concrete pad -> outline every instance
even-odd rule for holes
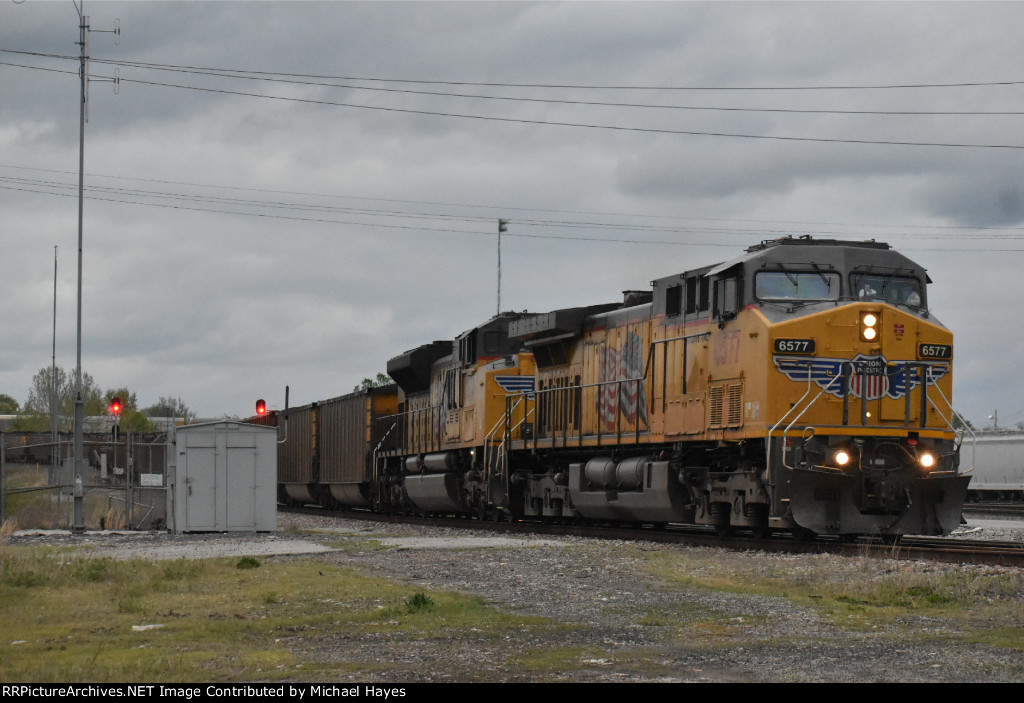
[[[413,537],[379,538],[374,541],[386,546],[393,546],[402,549],[463,549],[486,548],[515,548],[564,546],[569,543],[562,541],[539,539],[528,539],[508,537],[461,537]]]

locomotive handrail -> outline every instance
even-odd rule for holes
[[[787,426],[783,432],[783,440],[786,436],[796,423],[828,390],[838,379],[845,378],[841,375],[836,375],[826,386],[822,387],[817,396],[815,396]],[[785,466],[785,444],[783,444],[783,462]]]
[[[795,424],[833,385],[836,381],[842,379],[843,410],[842,423],[848,425],[849,397],[850,399],[848,367],[858,377],[866,374],[864,365],[851,361],[842,361],[841,372],[830,380],[811,401],[804,404],[805,400],[812,391],[813,367],[810,361],[806,362],[808,372],[808,390],[769,430],[766,437],[766,482],[771,483],[771,436],[799,407],[799,412],[782,431],[781,460],[784,467],[793,470],[786,462],[787,446],[785,441],[789,432]],[[910,417],[910,398],[912,387],[909,375],[909,368],[918,369],[918,377],[922,395],[921,399],[920,426],[927,427],[927,408],[930,404],[949,429],[955,433],[959,448],[964,433],[955,429],[950,419],[946,418],[935,399],[928,395],[927,388],[932,382],[932,364],[925,362],[887,362],[886,366],[900,369],[893,372],[882,372],[887,378],[903,373],[905,377],[905,389],[906,405],[904,421],[905,426],[909,427]],[[861,424],[866,426],[867,392],[861,391]],[[936,383],[933,387],[953,414],[957,414],[939,386]],[[972,468],[965,473],[973,472],[973,452],[972,455]],[[976,441],[972,430],[972,444]],[[964,429],[970,431],[965,422]]]
[[[593,388],[600,390],[615,384],[617,391],[616,409],[622,407],[621,394],[622,384],[633,384],[637,392],[637,417],[633,431],[634,441],[638,442],[641,434],[640,427],[640,395],[641,383],[647,379],[645,375],[623,379],[607,380],[584,384],[554,387],[545,389],[536,389],[532,395],[546,397],[553,394],[579,391],[581,395],[577,415],[578,420],[582,420],[582,392],[588,389]],[[614,433],[619,440],[622,436],[621,413],[617,409],[616,416],[616,426]],[[567,425],[563,430],[563,446],[567,446],[569,429]],[[599,444],[602,435],[600,417],[597,423],[597,432],[596,436]],[[583,433],[582,422],[579,423],[576,436],[582,443]],[[534,432],[533,440],[535,449],[539,432]],[[649,419],[645,419],[643,424],[649,428]]]
[[[622,384],[632,384],[637,392],[637,408],[639,416],[640,399],[639,399],[641,384],[646,388],[646,381],[650,378],[650,390],[649,397],[644,404],[649,412],[655,412],[655,395],[656,367],[654,360],[656,348],[660,346],[663,350],[662,356],[663,360],[667,358],[667,349],[669,342],[685,341],[683,349],[683,394],[687,392],[686,388],[687,382],[685,371],[687,358],[688,341],[711,338],[709,331],[650,341],[642,375],[625,378],[600,381],[584,384],[578,384],[534,390],[535,394],[546,398],[560,392],[583,391],[590,388],[602,389],[615,384],[618,391],[617,398],[621,398]],[[621,413],[617,411],[615,434],[618,439],[622,438]],[[663,409],[666,404],[666,384],[668,375],[666,371],[663,375],[662,401]],[[638,416],[633,433],[635,442],[640,440],[640,422]],[[563,447],[567,444],[569,433],[568,422],[563,431]],[[582,422],[577,428],[577,438],[582,442],[583,433]],[[599,444],[602,433],[600,420],[597,424],[597,435]],[[535,447],[539,432],[535,432],[534,439]],[[616,400],[617,407],[621,404],[621,400]],[[581,414],[577,414],[578,420],[582,420]],[[649,421],[643,423],[649,426]]]
[[[511,441],[511,434],[524,425],[532,414],[535,414],[535,409],[530,409],[526,408],[524,411],[524,417],[516,424],[510,428],[507,433],[507,440],[503,438],[500,446],[507,451],[507,441]]]
[[[968,474],[973,472],[975,467],[977,436],[967,423],[965,419],[955,410],[938,385],[936,384],[935,389],[951,411],[951,417],[947,419],[943,414],[941,410],[933,400],[930,401],[940,417],[955,434],[955,440],[957,449],[962,447],[964,437],[968,432],[971,437],[971,448],[972,452],[971,467],[966,471],[958,472],[962,474]],[[959,417],[962,425],[958,431],[952,424],[953,416]]]
[[[382,436],[380,440],[373,450],[371,458],[373,474],[371,478],[375,486],[379,478],[378,465],[378,453],[381,447],[388,436],[398,425],[397,421],[391,424],[391,426]]]
[[[790,414],[797,410],[811,392],[812,376],[813,368],[809,360],[807,364],[808,372],[808,389],[805,393],[783,416],[768,432],[766,444],[766,482],[771,484],[771,464],[770,460],[771,452],[771,435],[786,419]],[[821,388],[818,394],[808,403],[800,411],[786,427],[782,433],[782,463],[785,468],[794,469],[786,464],[786,437],[793,426],[837,380],[846,378],[844,373],[834,376],[828,384]]]
[[[393,419],[398,423],[402,423],[403,430],[407,430],[406,437],[402,439],[403,445],[402,449],[407,450],[407,453],[417,453],[423,451],[438,450],[443,443],[440,430],[440,417],[441,405],[431,405],[426,407],[409,410],[379,417],[376,421],[381,422]],[[410,428],[406,420],[413,419],[420,419],[425,416],[436,421],[437,428],[436,436],[422,439],[416,435],[422,434],[417,432],[414,428]],[[413,446],[407,446],[410,441]]]
[[[490,501],[490,493],[491,487],[488,457],[490,456],[488,449],[493,446],[494,439],[491,435],[496,433],[498,429],[503,429],[503,435],[502,439],[495,448],[494,463],[501,463],[502,470],[501,474],[504,478],[506,496],[510,495],[511,485],[511,476],[508,470],[507,452],[512,433],[526,422],[532,411],[527,409],[529,396],[525,394],[519,397],[514,404],[510,406],[509,402],[513,396],[505,395],[506,409],[503,417],[488,434],[485,438],[485,463],[484,472],[485,488],[488,501]],[[514,426],[510,427],[510,420],[512,413],[520,403],[524,404],[523,418]]]
[[[655,349],[659,345],[663,347],[662,360],[663,368],[667,366],[668,343],[679,341],[687,342],[683,345],[683,371],[682,378],[683,386],[682,393],[687,395],[687,383],[686,370],[688,358],[688,342],[693,340],[710,338],[710,332],[706,331],[698,333],[651,341],[644,371],[644,379],[653,368],[655,373],[651,375],[652,394],[650,409],[653,413],[654,407],[654,385],[656,369],[653,365],[653,360]],[[662,411],[667,404],[666,398],[667,394],[667,382],[668,374],[666,370],[663,374],[662,383]]]
[[[786,419],[807,397],[812,391],[812,368],[808,360],[807,365],[808,374],[807,381],[807,389],[802,397],[795,403],[790,408],[779,420],[776,424],[769,429],[766,438],[766,480],[770,485],[771,473],[771,463],[770,459],[771,451],[771,438],[772,434]],[[783,455],[783,465],[785,465],[785,459]],[[786,450],[783,442],[783,452]]]
[[[484,477],[486,482],[490,477],[490,466],[492,465],[491,452],[491,448],[494,447],[495,437],[499,430],[503,430],[504,426],[508,425],[511,410],[508,406],[508,395],[506,398],[506,410],[490,430],[485,435],[484,440]],[[499,459],[500,455],[496,452],[494,456],[493,463],[497,463]],[[502,441],[498,443],[497,449],[500,449],[504,442]]]

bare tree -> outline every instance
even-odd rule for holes
[[[165,417],[182,418],[186,420],[194,418],[194,414],[189,407],[179,396],[177,398],[161,396],[156,403],[142,410],[144,413],[151,417]]]
[[[25,413],[50,416],[50,402],[53,386],[53,374],[50,367],[44,367],[34,376],[24,408]],[[56,368],[58,408],[58,415],[69,416],[73,414],[75,395],[75,378],[73,372],[67,372],[61,367]],[[90,415],[102,414],[105,410],[105,405],[100,391],[90,374],[82,372],[82,391],[85,414]]]

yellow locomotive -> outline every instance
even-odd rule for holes
[[[952,334],[929,313],[926,270],[882,243],[790,237],[762,242],[734,260],[653,280],[650,291],[627,292],[624,302],[538,313],[501,313],[452,340],[428,344],[391,358],[386,369],[398,385],[338,398],[338,413],[323,411],[332,401],[310,405],[309,432],[297,421],[285,444],[305,453],[281,465],[286,497],[344,504],[369,504],[378,510],[503,517],[710,525],[725,533],[737,527],[763,536],[775,528],[802,534],[941,534],[957,526],[971,474],[958,467],[962,436],[952,428]],[[329,450],[348,443],[352,452]]]
[[[627,293],[627,304],[603,311],[560,311],[511,324],[510,336],[521,338],[538,361],[538,387],[524,408],[530,427],[509,442],[510,483],[520,488],[522,512],[641,522],[683,522],[714,525],[723,533],[740,526],[765,535],[772,527],[811,533],[862,534],[946,533],[958,525],[969,476],[959,471],[959,438],[952,423],[952,335],[928,313],[925,269],[881,243],[787,238],[753,246],[740,258],[653,281],[651,293]]]
[[[756,244],[735,260],[657,279],[649,291],[628,291],[623,302],[534,314],[505,312],[449,341],[429,343],[391,359],[387,372],[398,383],[398,413],[379,419],[366,488],[379,509],[496,516],[711,525],[724,534],[737,527],[763,535],[775,528],[805,534],[940,534],[956,528],[970,475],[959,467],[960,436],[952,425],[952,334],[929,314],[926,270],[883,243],[788,238]]]

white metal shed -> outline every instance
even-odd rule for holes
[[[168,492],[167,516],[173,516],[169,528],[176,532],[229,531],[276,531],[277,428],[232,421],[223,421],[177,427],[175,445],[175,465]]]

